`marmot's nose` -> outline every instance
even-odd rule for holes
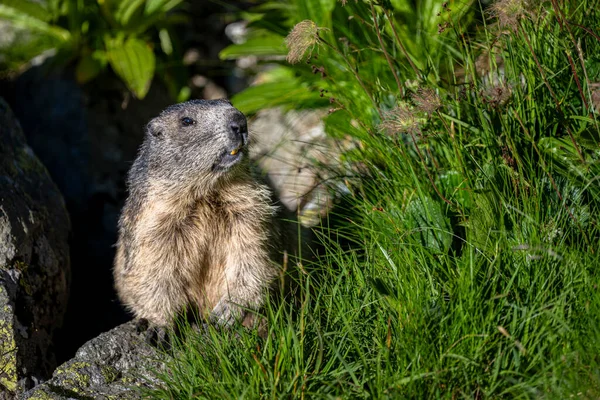
[[[229,126],[235,140],[237,140],[241,139],[243,144],[247,144],[248,133],[247,129],[247,125],[245,121],[238,120],[240,121],[232,121]]]

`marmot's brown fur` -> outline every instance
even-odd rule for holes
[[[169,107],[148,124],[143,144],[128,176],[129,195],[119,221],[119,236],[114,271],[117,292],[123,303],[136,317],[145,319],[158,327],[168,325],[177,313],[192,307],[218,324],[227,326],[244,317],[248,310],[256,310],[261,306],[267,289],[278,271],[268,257],[274,208],[270,204],[270,191],[251,177],[247,153],[248,132],[245,117],[226,100],[205,101],[195,100]]]

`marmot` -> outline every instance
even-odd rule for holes
[[[194,100],[169,107],[147,125],[143,143],[128,175],[128,196],[119,221],[119,234],[114,270],[116,288],[121,301],[137,317],[159,327],[168,326],[177,313],[192,307],[219,325],[228,326],[260,307],[277,270],[270,257],[272,222],[276,209],[271,205],[269,189],[252,178],[248,161],[248,134],[246,117],[226,100]]]

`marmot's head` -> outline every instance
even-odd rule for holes
[[[151,120],[147,126],[145,142],[145,151],[152,170],[162,176],[181,181],[196,178],[201,179],[220,176],[231,169],[247,155],[248,133],[246,118],[240,111],[233,107],[228,100],[193,100],[168,107],[157,117]]]

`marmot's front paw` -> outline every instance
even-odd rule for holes
[[[136,329],[139,334],[143,334],[145,342],[151,345],[156,347],[167,348],[170,346],[169,335],[166,328],[152,324],[148,320],[141,318],[136,323]]]
[[[228,328],[232,326],[237,320],[241,320],[245,314],[241,308],[237,305],[227,300],[221,299],[217,304],[211,313],[209,318],[211,323],[220,326]]]
[[[135,327],[136,331],[138,334],[145,333],[149,326],[149,322],[147,319],[143,318],[140,318],[135,321]]]

